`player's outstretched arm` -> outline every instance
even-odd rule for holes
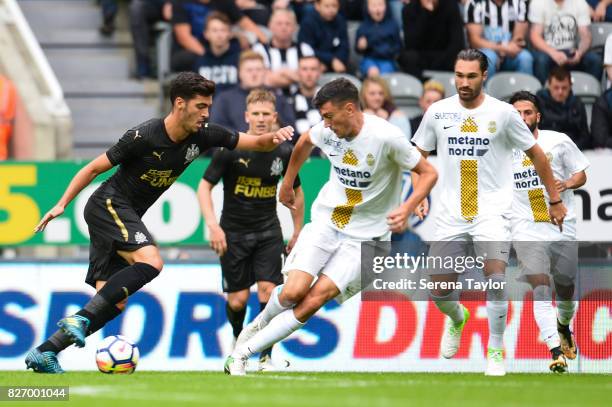
[[[413,186],[413,192],[404,203],[390,213],[387,217],[387,222],[391,231],[395,233],[402,233],[407,227],[407,221],[409,216],[422,201],[428,196],[436,182],[438,177],[437,170],[425,159],[422,157],[412,171],[418,175],[418,180]]]
[[[296,242],[300,232],[303,226],[304,218],[304,193],[302,188],[303,187],[299,186],[294,189],[295,199],[295,209],[291,210],[291,214],[294,228],[292,236],[289,241],[287,245],[286,250],[287,254],[289,254]]]
[[[204,179],[201,179],[197,191],[198,199],[205,223],[209,229],[210,235],[210,243],[211,247],[220,257],[224,255],[227,250],[226,236],[223,230],[217,221],[214,211],[214,205],[212,199],[212,190],[215,185]]]
[[[550,165],[543,151],[539,145],[536,144],[525,152],[531,160],[547,191],[550,200],[549,205],[549,214],[553,224],[558,225],[561,232],[563,221],[567,213],[567,210],[560,197],[559,190],[558,192]]]
[[[95,177],[100,174],[109,170],[112,166],[105,152],[99,156],[78,171],[71,181],[63,195],[55,206],[48,212],[44,216],[34,230],[35,232],[39,232],[43,231],[51,220],[63,214],[66,207],[76,196],[79,192],[92,182]]]
[[[289,141],[293,138],[294,130],[292,126],[286,126],[274,132],[264,134],[260,136],[255,136],[240,132],[239,135],[239,139],[236,148],[245,150],[262,151],[272,151],[281,143],[285,141]]]
[[[294,182],[299,170],[310,154],[314,146],[310,138],[309,131],[300,136],[292,153],[287,170],[286,171],[281,186],[279,194],[279,201],[285,206],[292,210],[296,210],[296,199],[295,192],[293,188]]]

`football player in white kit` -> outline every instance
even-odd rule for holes
[[[584,185],[587,179],[585,171],[589,164],[588,160],[568,136],[559,132],[537,129],[541,116],[537,98],[527,91],[519,91],[511,97],[510,102],[517,110],[548,158],[552,169],[556,187],[567,207],[567,211],[562,230],[552,225],[547,206],[548,196],[530,159],[521,151],[515,151],[513,160],[514,186],[511,226],[513,245],[517,253],[521,277],[533,287],[533,312],[542,339],[550,350],[552,358],[549,368],[552,372],[562,373],[567,371],[567,360],[576,358],[576,345],[569,326],[575,313],[576,304],[573,300],[574,284],[578,262],[578,245],[576,241],[576,219],[573,190]],[[552,306],[551,277],[557,294],[557,314]]]
[[[304,227],[283,268],[287,278],[285,284],[274,289],[266,308],[240,334],[234,350],[225,363],[224,372],[233,375],[245,375],[246,360],[252,355],[283,339],[298,329],[327,302],[336,297],[341,302],[361,291],[361,245],[364,241],[389,240],[392,232],[404,232],[409,217],[416,207],[429,193],[437,179],[437,172],[410,143],[400,129],[381,118],[361,112],[357,88],[350,81],[341,78],[324,85],[316,95],[313,103],[320,112],[324,120],[300,137],[294,150],[280,190],[280,201],[291,209],[295,204],[295,196],[290,187],[299,170],[316,145],[328,156],[331,164],[330,177],[319,193],[311,209],[311,222]],[[412,195],[403,204],[400,199],[402,174],[405,168],[421,175]]]
[[[437,150],[440,176],[439,214],[436,219],[436,242],[430,248],[429,256],[462,255],[464,242],[473,242],[478,256],[484,257],[484,276],[493,286],[504,287],[504,275],[510,247],[510,218],[512,198],[512,148],[524,151],[534,164],[551,199],[550,216],[554,223],[561,227],[566,211],[555,186],[551,170],[544,153],[516,110],[508,104],[483,93],[483,85],[487,77],[487,57],[478,50],[469,49],[459,52],[455,65],[455,84],[458,94],[431,104],[412,140],[426,158],[431,150]],[[441,344],[442,357],[451,358],[458,352],[462,330],[469,317],[468,310],[458,302],[458,293],[440,284],[458,281],[456,270],[429,270],[431,281],[438,285],[429,292],[437,307],[448,316]],[[505,376],[503,341],[508,306],[505,289],[488,289],[486,303],[489,327],[486,375]],[[417,208],[417,215],[422,215],[422,207]]]

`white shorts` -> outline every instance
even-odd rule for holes
[[[575,228],[572,224],[564,225],[564,230],[561,234],[555,225],[544,223],[537,223],[526,220],[512,222],[513,246],[517,254],[518,264],[520,273],[518,281],[527,281],[527,275],[549,274],[557,284],[572,285],[575,281],[578,265],[578,243],[573,236]]]
[[[481,257],[485,260],[500,260],[508,263],[510,248],[510,220],[502,216],[480,216],[471,223],[461,224],[449,224],[439,217],[437,223],[436,240],[430,245],[429,256],[450,256],[454,258],[465,256]],[[448,274],[454,271],[447,269],[429,269],[428,274]],[[460,270],[453,272],[460,273]]]
[[[283,274],[287,275],[290,270],[299,270],[307,273],[316,278],[320,274],[325,274],[339,288],[340,294],[336,299],[341,303],[361,291],[361,245],[363,241],[346,235],[325,224],[312,222],[304,226],[293,249],[287,258],[282,270]]]

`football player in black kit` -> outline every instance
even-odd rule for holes
[[[170,88],[172,111],[163,119],[152,119],[127,131],[115,145],[81,169],[73,178],[60,200],[42,219],[35,229],[36,233],[43,231],[49,221],[61,215],[66,207],[80,191],[92,182],[96,176],[119,164],[117,171],[95,191],[88,201],[84,213],[90,236],[90,258],[86,282],[97,289],[97,293],[77,314],[61,319],[58,323],[59,329],[41,345],[28,353],[25,361],[27,367],[41,373],[63,373],[56,354],[73,343],[78,347],[84,347],[86,336],[95,332],[121,313],[129,296],[159,275],[164,264],[154,240],[141,219],[145,212],[180,175],[194,159],[211,147],[238,148],[246,150],[271,151],[284,141],[292,138],[293,130],[290,126],[258,137],[228,130],[207,121],[215,87],[214,83],[193,72],[179,73]]]
[[[256,152],[237,149],[232,151],[222,148],[215,153],[200,182],[198,195],[206,224],[209,228],[211,246],[220,257],[223,280],[223,291],[227,293],[226,313],[233,330],[234,339],[238,337],[242,329],[251,285],[257,283],[260,311],[264,309],[275,286],[283,283],[281,257],[285,247],[280,223],[276,213],[277,199],[277,186],[288,165],[292,150],[291,143],[284,143],[272,152]],[[247,133],[259,136],[270,132],[276,124],[277,114],[275,106],[276,98],[269,90],[256,89],[247,94],[245,119],[249,126]],[[294,231],[287,248],[290,252],[302,227],[304,214],[303,193],[298,176],[293,185],[296,195],[296,209],[292,211]],[[220,224],[216,219],[213,206],[211,191],[221,178],[223,182],[224,198]],[[259,371],[274,369],[271,359],[271,347],[260,354]]]

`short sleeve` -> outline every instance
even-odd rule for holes
[[[189,23],[189,17],[185,9],[183,2],[179,0],[172,0],[172,16],[171,21],[172,25],[187,23]]]
[[[433,109],[430,107],[425,113],[421,122],[415,134],[412,139],[412,142],[423,151],[432,151],[436,149],[437,142],[437,138],[433,124],[434,121],[432,117],[433,115]]]
[[[584,170],[590,166],[589,162],[585,155],[581,152],[573,141],[568,138],[564,144],[564,148],[565,152],[564,157],[564,165],[569,171],[572,175]]]
[[[214,185],[218,183],[219,181],[227,171],[230,161],[230,157],[231,153],[226,149],[220,147],[214,154],[208,166],[203,175],[203,179],[209,182]]]
[[[606,65],[612,65],[612,35],[609,35],[606,40],[605,47],[603,64]]]
[[[312,143],[316,146],[320,148],[322,147],[323,141],[323,132],[325,129],[323,120],[310,129],[309,132],[310,138]]]
[[[238,143],[239,137],[239,133],[234,130],[229,130],[222,126],[210,123],[206,123],[202,129],[203,137],[203,150],[213,147],[223,147],[232,150],[235,148]]]
[[[521,118],[519,113],[513,107],[508,110],[506,124],[504,127],[509,145],[523,151],[528,150],[536,144],[536,141],[532,133]]]
[[[476,7],[474,1],[475,0],[470,0],[467,4],[465,8],[465,10],[464,19],[466,24],[470,24],[474,23],[477,24],[481,24],[482,22],[479,16],[476,15]]]
[[[402,168],[412,170],[418,163],[422,156],[420,152],[413,146],[410,143],[404,135],[397,133],[399,134],[389,136],[388,142],[390,158]]]
[[[142,147],[145,143],[144,137],[139,132],[139,130],[131,129],[126,132],[115,145],[110,148],[106,153],[109,160],[113,166],[120,164],[133,157],[138,157]]]
[[[262,56],[263,60],[264,60],[264,64],[266,68],[270,69],[270,61],[268,57],[268,53],[266,52],[265,45],[259,42],[257,42],[252,46],[252,50]]]
[[[529,22],[535,24],[544,24],[544,8],[543,2],[535,1],[531,1],[529,5],[528,18]]]
[[[584,0],[578,3],[577,8],[577,14],[576,19],[578,27],[590,26],[591,22],[590,11],[588,3]]]

